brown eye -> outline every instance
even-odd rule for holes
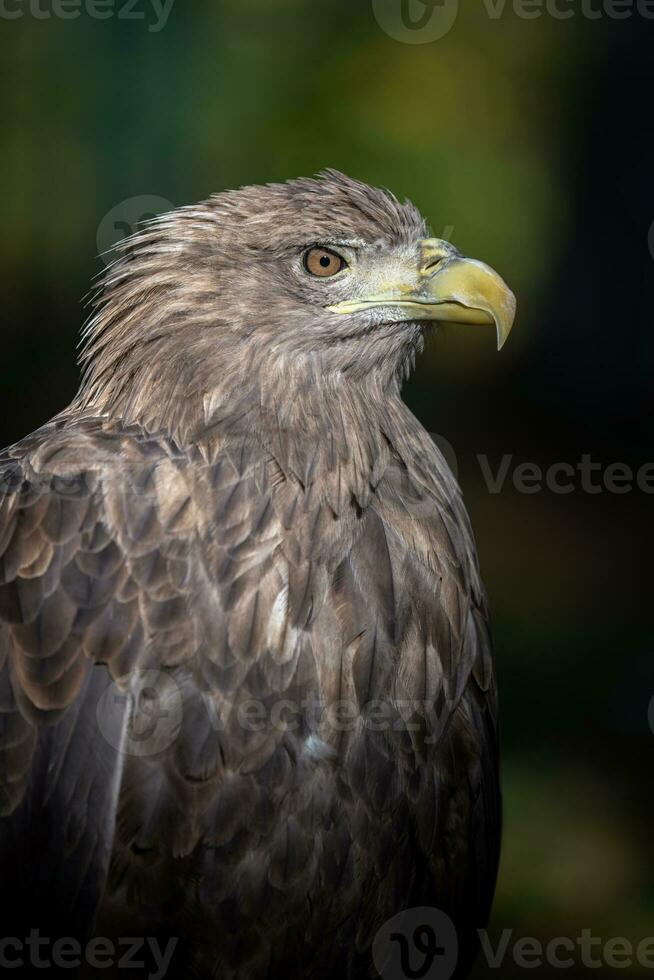
[[[337,254],[326,249],[318,247],[314,247],[307,252],[304,257],[304,267],[311,274],[318,277],[330,277],[335,275],[348,265],[343,258]]]

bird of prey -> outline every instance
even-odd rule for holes
[[[416,207],[333,170],[313,177],[225,192],[152,219],[124,242],[98,288],[84,335],[81,388],[68,409],[0,455],[0,853],[6,935],[175,937],[174,976],[240,978],[374,977],[370,948],[381,925],[404,908],[434,906],[450,917],[459,934],[459,976],[465,971],[493,897],[500,834],[496,686],[487,608],[471,529],[457,484],[434,442],[401,400],[401,386],[431,325],[445,322],[495,325],[500,347],[514,322],[515,297],[495,271],[431,236]]]

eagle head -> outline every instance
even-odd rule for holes
[[[336,388],[349,382],[373,384],[380,390],[397,387],[412,365],[428,324],[450,322],[495,325],[499,347],[504,343],[514,321],[515,298],[503,280],[486,264],[463,257],[449,242],[429,237],[424,220],[412,204],[332,170],[318,176],[218,193],[203,202],[160,215],[118,246],[119,257],[107,270],[94,297],[94,312],[86,327],[81,360],[84,372],[79,402],[159,428],[194,430],[210,410],[240,397],[291,399],[307,386]]]

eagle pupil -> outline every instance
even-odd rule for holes
[[[327,268],[330,266],[331,262],[331,258],[327,255],[323,255],[320,259],[320,264],[323,268]]]

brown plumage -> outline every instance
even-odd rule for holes
[[[499,841],[495,681],[486,607],[471,530],[456,483],[436,446],[400,399],[400,385],[422,343],[425,324],[391,303],[343,316],[332,307],[385,288],[386,273],[414,265],[426,228],[414,207],[332,171],[319,177],[225,193],[156,219],[121,246],[122,255],[104,276],[85,335],[82,387],[69,409],[0,456],[0,854],[3,888],[14,906],[13,930],[39,927],[50,935],[167,935],[180,937],[173,975],[229,978],[371,976],[370,946],[381,923],[407,905],[435,905],[451,914],[459,930],[462,972],[474,947],[474,928],[485,924],[494,885]],[[312,276],[301,257],[313,245],[339,250],[348,267],[332,279]],[[457,252],[443,244],[442,264],[457,261]]]

